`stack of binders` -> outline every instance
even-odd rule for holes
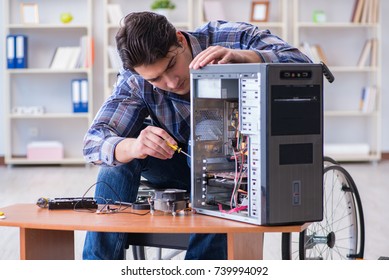
[[[6,48],[7,58],[7,68],[10,69],[14,69],[27,68],[28,66],[28,51],[27,36],[19,34],[15,35],[11,34],[7,36],[7,44]]]

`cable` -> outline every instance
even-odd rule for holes
[[[150,210],[144,213],[130,212],[125,212],[126,209],[130,208],[134,209],[133,205],[135,204],[133,203],[127,202],[123,202],[120,196],[114,189],[114,188],[107,183],[103,181],[99,181],[93,184],[87,189],[82,197],[85,197],[92,187],[96,186],[97,184],[101,183],[108,187],[114,194],[118,199],[118,200],[113,201],[112,199],[108,199],[101,197],[97,197],[105,202],[102,208],[94,212],[98,212],[100,214],[112,214],[116,213],[129,214],[135,215],[142,216],[149,214],[150,214]],[[111,208],[110,204],[115,205],[119,206],[118,207],[113,209]]]

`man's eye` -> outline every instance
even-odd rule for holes
[[[161,77],[159,77],[154,79],[148,80],[148,82],[153,83],[155,83],[161,80]]]
[[[168,66],[167,69],[170,69],[174,67],[176,63],[176,62],[175,58]]]

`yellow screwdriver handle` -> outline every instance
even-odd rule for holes
[[[167,141],[166,140],[167,145],[171,148],[178,153],[181,153],[182,151],[182,155],[183,154],[189,158],[191,158],[191,156],[185,152],[181,150],[183,149],[181,148],[176,145],[174,145],[170,143]]]
[[[178,153],[180,153],[182,149],[176,145],[174,145],[170,143],[167,141],[166,140],[167,145],[171,148]]]

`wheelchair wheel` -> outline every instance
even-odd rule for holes
[[[326,156],[324,156],[323,159],[324,164],[324,168],[330,165],[339,165],[339,163],[335,160],[330,157]]]
[[[325,158],[324,164],[323,199],[323,220],[320,222],[313,222],[307,229],[300,233],[282,233],[282,259],[323,260],[339,260],[362,259],[364,251],[364,222],[362,205],[356,185],[349,173],[335,161],[329,158]]]

